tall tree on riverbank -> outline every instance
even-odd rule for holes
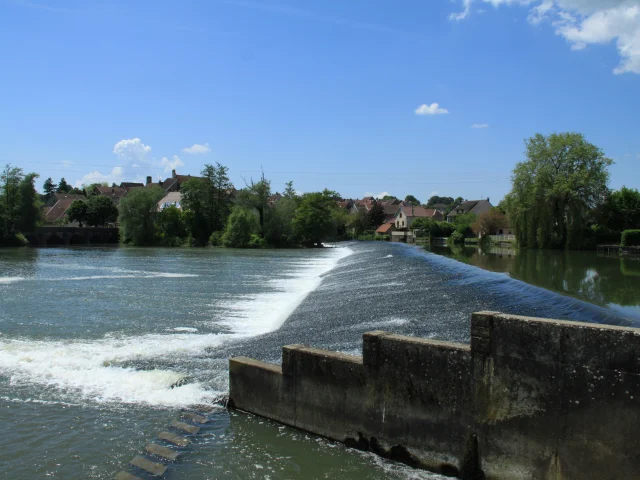
[[[48,200],[56,191],[57,185],[52,181],[51,176],[44,181],[43,186],[43,192],[46,200]]]
[[[39,174],[31,173],[24,175],[22,169],[7,164],[0,174],[0,244],[11,244],[18,243],[16,235],[30,233],[34,231],[40,219],[40,211],[39,196],[35,188],[35,180]]]
[[[512,189],[506,198],[506,207],[519,244],[524,247],[539,248],[579,248],[592,210],[603,202],[607,190],[608,168],[613,162],[605,156],[602,150],[585,140],[583,135],[576,133],[560,133],[547,136],[537,134],[526,141],[526,152],[527,160],[517,164],[512,175]]]
[[[216,162],[216,166],[206,164],[201,173],[202,179],[194,178],[186,182],[181,188],[183,209],[190,212],[188,217],[189,229],[196,245],[207,245],[210,237],[213,232],[224,230],[228,216],[231,210],[233,186],[228,176],[228,168]]]
[[[326,191],[304,194],[296,211],[292,224],[295,235],[303,245],[311,246],[318,245],[323,241],[334,239],[336,234],[336,224],[333,214],[333,210],[337,208],[335,201],[335,192],[324,190]]]
[[[245,189],[239,194],[239,202],[247,207],[254,209],[257,212],[259,221],[259,233],[262,238],[264,238],[265,226],[265,216],[269,207],[269,202],[271,195],[271,190],[270,181],[266,179],[263,171],[260,179],[257,183],[252,180],[247,184]]]
[[[118,220],[120,224],[120,235],[123,243],[129,243],[137,246],[148,245],[153,245],[156,240],[156,224],[158,203],[164,195],[164,191],[160,188],[155,186],[150,188],[136,188],[131,190],[126,197],[120,201],[119,215]]]

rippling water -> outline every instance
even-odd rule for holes
[[[179,406],[212,401],[228,390],[227,358],[241,354],[279,363],[281,346],[298,342],[360,355],[362,332],[377,329],[454,341],[468,341],[470,312],[481,310],[497,310],[513,313],[637,326],[637,320],[623,317],[618,312],[554,293],[496,273],[489,272],[401,244],[353,243],[332,249],[285,251],[249,251],[178,249],[78,249],[0,250],[0,452],[0,472],[12,478],[110,478],[174,417]],[[188,456],[170,468],[167,478],[248,478],[277,479],[294,478],[399,479],[440,477],[390,462],[251,416],[220,411]]]

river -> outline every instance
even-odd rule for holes
[[[302,343],[360,355],[362,332],[377,329],[467,343],[470,312],[481,310],[638,326],[640,318],[602,302],[593,303],[535,286],[508,275],[492,272],[403,244],[356,242],[333,248],[306,250],[269,250],[89,248],[0,250],[0,473],[8,478],[109,479],[174,419],[182,406],[215,401],[228,392],[228,357],[242,354],[279,363],[281,345]],[[437,475],[419,471],[252,416],[219,409],[189,453],[170,467],[166,478],[185,479],[438,479]]]

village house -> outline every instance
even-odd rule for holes
[[[415,240],[411,226],[414,220],[418,218],[430,218],[436,221],[442,221],[443,217],[442,213],[434,209],[429,209],[419,206],[408,205],[406,206],[401,206],[397,211],[394,220],[394,228],[391,234],[391,240],[400,242],[413,243]]]
[[[121,199],[127,195],[128,191],[126,188],[118,187],[96,186],[92,192],[95,195],[105,196],[111,199],[115,205],[118,205]]]
[[[50,224],[66,220],[67,212],[72,203],[77,200],[84,201],[88,199],[83,195],[54,193],[46,202],[42,210],[42,217],[45,223]]]
[[[158,202],[158,206],[157,210],[161,211],[170,206],[174,206],[180,210],[182,210],[182,204],[181,206],[182,197],[182,193],[178,192],[169,192]]]
[[[489,201],[489,197],[485,200],[477,200],[465,201],[460,204],[447,214],[447,222],[454,222],[456,216],[465,214],[472,213],[477,216],[489,211],[493,208],[493,207]]]

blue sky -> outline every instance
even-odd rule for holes
[[[291,178],[300,192],[331,188],[350,198],[386,192],[402,197],[410,193],[424,201],[433,193],[471,199],[489,196],[494,204],[510,190],[509,176],[516,162],[523,160],[524,139],[538,132],[579,131],[617,162],[611,169],[611,187],[640,187],[640,0],[350,0],[106,1],[0,0],[0,161],[41,173],[39,184],[48,176],[75,184],[103,180],[121,182],[166,177],[174,165],[183,174],[198,174],[204,163],[219,162],[229,167],[232,181],[239,186],[263,169],[277,191]]]

